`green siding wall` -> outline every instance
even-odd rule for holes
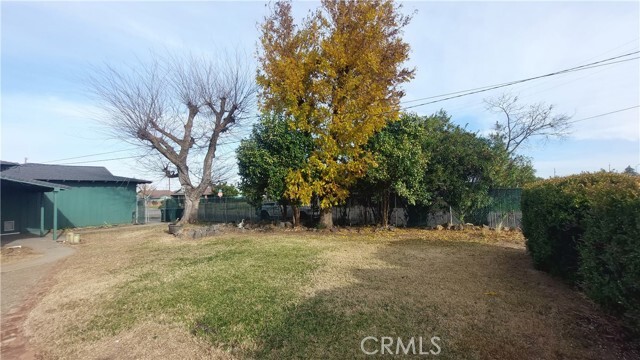
[[[4,221],[9,220],[15,221],[15,232],[39,234],[40,222],[40,208],[42,193],[36,192],[32,192],[15,189],[10,190],[3,187],[0,195],[1,199],[0,204],[0,229],[4,234]]]
[[[136,184],[127,183],[121,184],[116,183],[82,182],[78,183],[70,182],[59,183],[70,186],[71,189],[62,191],[57,194],[58,208],[58,229],[111,224],[126,224],[131,223],[135,213],[136,203]],[[52,214],[53,202],[53,193],[45,193],[45,213]],[[52,216],[46,215],[45,228],[52,228]]]

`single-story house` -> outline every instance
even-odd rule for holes
[[[0,222],[3,226],[2,233],[9,232],[4,230],[4,225],[13,221],[13,232],[39,234],[42,229],[54,229],[54,220],[57,220],[57,228],[66,228],[131,223],[135,220],[137,199],[136,190],[138,184],[150,183],[150,181],[112,175],[105,167],[56,165],[29,163],[12,166],[0,172],[2,180]],[[27,185],[40,187],[36,188],[41,195],[33,195],[33,189],[27,189]]]
[[[157,206],[161,204],[165,200],[169,199],[173,193],[171,190],[153,190],[146,194],[138,193],[138,196],[146,201],[153,206]]]
[[[57,211],[53,211],[45,212],[45,204],[51,203],[52,209],[57,209],[58,204],[57,199],[60,191],[71,189],[67,186],[35,180],[15,179],[0,172],[0,216],[2,219],[0,222],[0,234],[5,235],[18,234],[26,232],[31,233],[36,233],[42,236],[45,234],[45,220],[48,216],[53,224],[52,228],[54,233],[54,238],[57,237]],[[44,193],[52,193],[51,198],[46,198]]]
[[[218,197],[217,196],[217,191],[215,191],[210,187],[212,186],[208,186],[202,195],[202,199],[206,199],[212,196]],[[183,201],[185,197],[184,190],[183,192],[182,188],[171,193],[171,197],[180,201]]]

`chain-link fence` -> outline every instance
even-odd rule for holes
[[[138,198],[137,200],[136,209],[134,217],[134,224],[139,224],[156,223],[161,222],[161,210],[158,204],[143,198]]]
[[[246,221],[259,221],[258,216],[256,213],[256,209],[253,205],[249,204],[245,198],[231,197],[209,197],[200,199],[198,211],[198,220],[204,222],[217,222],[221,223]],[[164,201],[160,208],[156,209],[158,222],[174,222],[182,218],[184,209],[184,198],[171,198]],[[147,222],[151,222],[156,219],[151,217]],[[148,207],[147,212],[155,213]]]
[[[470,211],[464,218],[464,223],[471,223],[475,225],[486,225],[493,228],[500,227],[508,227],[512,228],[521,227],[522,212],[520,206],[521,189],[493,189],[488,192],[489,198],[487,205]],[[408,226],[433,226],[447,224],[462,224],[458,211],[444,203],[432,207],[416,206],[407,206],[407,212],[409,220]]]
[[[447,224],[462,224],[458,211],[444,203],[438,203],[432,206],[410,205],[401,197],[391,193],[389,201],[388,224],[396,226],[425,227]],[[489,201],[486,206],[475,209],[464,217],[464,222],[476,225],[486,225],[492,227],[520,227],[522,215],[520,208],[521,189],[491,189],[489,193]],[[342,225],[371,225],[380,224],[383,214],[381,202],[374,197],[368,196],[352,196],[344,206],[338,206],[333,209],[334,223]]]
[[[492,227],[504,227],[517,228],[521,227],[522,214],[520,204],[522,190],[517,188],[515,189],[493,189],[489,191],[490,201],[488,205],[482,208],[477,209],[468,216],[469,220],[478,224],[483,224]]]
[[[144,198],[137,198],[136,205],[136,209],[135,211],[133,224],[144,224],[148,222],[147,217],[147,209],[146,202]]]
[[[225,222],[223,223],[234,222],[238,223],[243,220],[248,221],[255,221],[259,220],[254,206],[248,203],[245,198],[237,197],[224,197],[220,198],[215,198],[201,199],[198,211],[198,220],[206,222]]]
[[[429,207],[407,204],[406,200],[392,193],[389,199],[388,224],[399,227],[430,227],[446,224],[458,224],[462,222],[457,211],[444,203]],[[491,227],[520,227],[522,215],[520,208],[521,189],[494,189],[489,192],[490,200],[486,206],[476,209],[465,216],[464,221],[476,225],[487,225]],[[205,222],[234,222],[238,223],[243,220],[255,222],[265,220],[260,211],[241,197],[210,197],[201,199],[198,211],[198,220]],[[353,196],[343,205],[332,208],[334,224],[342,226],[380,225],[383,214],[381,202],[374,197]],[[144,215],[137,214],[138,223],[159,221],[166,222],[174,222],[183,216],[183,198],[172,198],[165,201],[159,209],[147,207],[142,211]],[[278,213],[269,220],[275,220],[279,218]],[[286,214],[291,215],[290,208]]]

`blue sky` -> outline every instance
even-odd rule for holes
[[[104,63],[127,64],[149,56],[152,51],[173,51],[215,55],[225,49],[239,49],[251,55],[255,52],[258,36],[257,25],[268,11],[265,2],[3,2],[1,6],[1,158],[8,161],[66,163],[105,166],[117,175],[138,177],[157,181],[160,188],[166,188],[168,180],[139,166],[130,145],[109,137],[97,120],[100,112],[93,98],[87,95],[85,79],[93,67]],[[416,12],[404,35],[412,49],[410,65],[416,67],[416,77],[405,89],[409,100],[535,76],[639,50],[640,44],[639,2],[405,2],[403,12]],[[539,176],[545,177],[611,168],[621,170],[628,166],[640,166],[640,115],[635,109],[575,123],[571,136],[561,141],[533,142],[521,152],[532,158]],[[582,119],[640,104],[640,62],[636,60],[529,82],[505,89],[519,96],[524,103],[545,102],[556,106],[557,111]],[[454,122],[484,134],[498,118],[484,109],[483,98],[501,95],[503,89],[411,109],[419,114],[430,114],[442,108],[451,114]],[[294,2],[294,11],[300,17],[318,4],[313,2]],[[222,160],[232,163],[236,142],[220,149]]]

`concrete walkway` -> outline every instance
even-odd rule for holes
[[[53,284],[53,274],[56,264],[65,257],[72,254],[75,250],[52,240],[51,236],[39,238],[16,236],[11,237],[3,236],[1,240],[2,246],[19,246],[28,247],[40,255],[34,258],[30,258],[7,264],[0,265],[1,270],[1,307],[0,311],[2,326],[0,333],[0,358],[5,359],[30,360],[35,359],[35,353],[29,348],[27,340],[23,332],[23,324],[31,310]]]
[[[56,262],[73,253],[75,250],[68,246],[63,245],[52,240],[51,236],[43,237],[8,237],[2,236],[2,247],[9,246],[25,246],[42,255],[35,258],[26,259],[21,261],[0,265],[1,276],[0,315],[4,318],[11,309],[20,305],[23,299],[32,291],[37,284],[53,267]]]

